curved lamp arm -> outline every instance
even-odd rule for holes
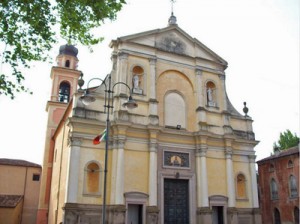
[[[89,89],[89,85],[91,81],[95,80],[99,80],[103,82],[100,84],[104,84],[105,88],[105,106],[107,102],[107,86],[104,80],[100,78],[92,78],[92,80],[91,78],[87,84],[87,88],[86,91],[85,91],[83,96],[80,97],[80,101],[81,100],[83,104],[88,105],[96,100],[95,97],[91,96]],[[105,112],[105,107],[104,110]]]
[[[89,85],[91,81],[96,80],[101,80],[105,87],[105,97],[104,112],[106,112],[106,107],[108,107],[108,114],[109,112],[109,108],[112,108],[113,106],[114,98],[112,95],[112,102],[111,100],[112,105],[110,105],[110,94],[113,93],[113,90],[116,85],[121,84],[126,86],[129,90],[129,97],[127,102],[123,103],[123,105],[121,105],[130,109],[136,108],[138,105],[132,97],[131,95],[131,91],[130,86],[123,82],[118,82],[113,85],[111,89],[111,76],[109,73],[108,77],[109,79],[109,83],[108,90],[105,81],[99,78],[93,78],[88,82],[86,91],[85,91],[84,95],[80,97],[80,99],[83,103],[83,104],[87,105],[95,101],[96,100],[94,96],[91,96],[89,89]],[[108,93],[108,98],[107,96]]]
[[[131,92],[131,90],[129,86],[127,86],[129,85],[123,82],[118,82],[114,84],[112,88],[112,91],[116,85],[121,84],[125,85],[129,90],[129,96],[128,101],[122,104],[123,107],[126,107],[130,109],[133,109],[138,107],[138,105],[132,97]],[[113,99],[112,102],[113,104]]]

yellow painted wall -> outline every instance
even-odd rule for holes
[[[227,196],[227,184],[226,165],[226,161],[223,159],[217,159],[209,157],[206,162],[207,164],[207,169],[208,189],[208,194],[211,195],[222,195]]]
[[[55,147],[54,148],[54,154],[57,156],[54,156],[53,165],[52,179],[51,186],[50,200],[49,211],[49,223],[55,223],[56,218],[58,221],[58,223],[62,221],[62,214],[63,212],[61,208],[64,206],[66,190],[66,182],[68,162],[69,151],[68,144],[68,136],[69,130],[68,126],[64,126],[66,127],[59,130],[61,131],[57,134]],[[56,216],[56,210],[58,211]]]
[[[132,151],[126,150],[125,153],[125,165],[124,172],[125,170],[124,188],[124,192],[129,192],[136,191],[146,193],[148,193],[148,184],[149,168],[148,170],[149,164],[149,153],[147,152],[136,151],[130,150]]]

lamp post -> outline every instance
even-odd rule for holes
[[[115,83],[112,87],[111,78],[111,74],[109,74],[108,77],[108,87],[105,82],[105,81],[99,78],[94,78],[88,81],[87,88],[83,96],[80,97],[80,100],[84,103],[82,104],[88,105],[96,100],[89,92],[89,87],[88,89],[89,83],[93,80],[97,80],[95,79],[102,81],[105,87],[105,95],[104,112],[107,115],[106,120],[106,129],[105,150],[104,171],[104,184],[103,195],[102,214],[102,224],[105,224],[106,206],[106,200],[107,170],[108,149],[109,139],[110,115],[110,111],[113,107],[114,96],[113,95],[113,90],[116,85],[125,85],[129,90],[130,95],[129,96],[128,101],[122,105],[130,109],[136,108],[139,105],[133,99],[131,95],[131,90],[129,86],[125,83],[123,82],[119,82]]]

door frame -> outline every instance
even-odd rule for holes
[[[128,192],[124,193],[126,207],[125,220],[125,224],[127,224],[128,214],[128,204],[142,205],[142,223],[145,224],[146,222],[146,206],[149,196],[150,195],[140,192]]]
[[[172,170],[172,172],[163,172],[159,173],[158,192],[158,205],[160,212],[159,219],[159,223],[163,223],[164,217],[164,180],[167,179],[175,179],[188,180],[188,187],[189,193],[188,191],[189,197],[189,218],[190,224],[195,224],[196,222],[196,201],[195,176],[194,174],[181,172],[180,170],[176,171],[177,170]]]

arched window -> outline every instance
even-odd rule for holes
[[[182,96],[179,94],[175,92],[171,92],[167,94],[166,94],[165,98],[164,109],[165,113],[164,118],[165,122],[165,126],[174,127],[186,128],[186,109],[185,102]]]
[[[242,174],[238,174],[236,180],[237,194],[237,198],[240,199],[245,199],[247,197],[246,186],[246,179],[244,175]]]
[[[294,161],[290,160],[289,159],[287,167],[289,168],[293,167],[293,162]]]
[[[274,223],[277,224],[281,224],[280,213],[278,209],[276,207],[274,210]]]
[[[292,197],[293,198],[298,196],[297,186],[297,182],[295,177],[294,175],[290,175],[289,180],[289,185],[290,197]]]
[[[272,172],[275,170],[274,164],[272,162],[269,167],[269,171]]]
[[[69,68],[70,66],[70,60],[66,60],[65,65],[65,67]]]
[[[215,84],[211,81],[210,81],[206,83],[206,91],[207,105],[212,107],[216,107],[217,105],[217,99],[216,88]]]
[[[294,212],[294,218],[295,224],[299,224],[299,208],[296,206],[295,205]]]
[[[272,200],[277,199],[278,199],[278,189],[276,181],[273,179],[271,181],[271,198]]]
[[[91,162],[86,165],[84,173],[84,194],[100,195],[101,190],[100,183],[100,178],[101,170],[99,165],[95,162]]]
[[[59,100],[58,98],[59,102],[61,102],[68,103],[70,99],[70,86],[68,82],[62,82],[59,87]]]

